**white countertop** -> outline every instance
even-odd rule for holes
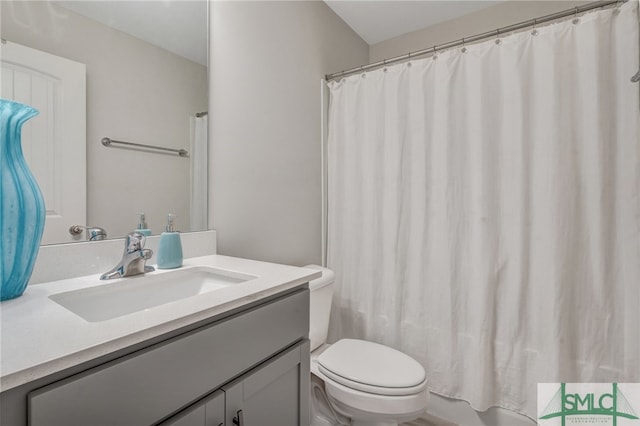
[[[229,311],[244,305],[299,286],[321,276],[320,271],[217,255],[185,259],[184,266],[207,266],[254,275],[258,278],[231,286],[101,322],[89,322],[50,299],[51,295],[77,289],[103,285],[109,285],[110,281],[99,281],[99,274],[28,286],[22,297],[0,303],[0,391],[4,391],[135,344]],[[149,274],[160,274],[169,272],[160,270]],[[135,278],[123,278],[118,281]]]

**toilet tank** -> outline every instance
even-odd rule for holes
[[[309,282],[310,294],[310,331],[309,336],[311,343],[311,351],[312,351],[326,342],[328,330],[335,277],[335,273],[331,270],[317,265],[308,265],[304,268],[318,270],[322,272],[322,276]]]

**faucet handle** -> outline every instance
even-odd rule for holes
[[[154,252],[150,249],[143,249],[141,252],[141,258],[142,256],[145,260],[149,260],[152,257],[153,253]]]
[[[125,251],[124,256],[134,254],[145,260],[150,260],[154,252],[150,249],[145,249],[146,238],[143,234],[136,231],[133,231],[126,236],[125,243]],[[150,272],[155,271],[155,267],[144,265],[143,262],[144,268],[144,272]]]
[[[128,234],[125,239],[125,253],[130,254],[141,251],[144,247],[146,242],[146,238],[143,234],[134,231]]]

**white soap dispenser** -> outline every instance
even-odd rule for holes
[[[175,226],[175,215],[169,213],[165,232],[161,233],[159,244],[157,258],[157,267],[160,269],[174,269],[182,266],[183,262],[183,255],[180,237],[180,235]]]

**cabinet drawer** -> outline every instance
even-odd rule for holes
[[[308,290],[302,290],[291,295],[155,345],[29,393],[29,424],[33,426],[51,426],[150,425],[173,413],[308,334]]]

